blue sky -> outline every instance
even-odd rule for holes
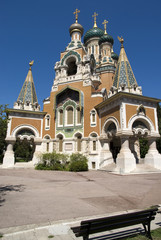
[[[14,103],[17,99],[29,68],[29,61],[34,60],[32,71],[38,99],[42,111],[43,105],[43,99],[49,96],[55,75],[54,68],[55,62],[60,60],[60,52],[64,51],[66,46],[70,42],[69,27],[74,21],[74,17],[73,13],[77,7],[80,11],[78,21],[84,28],[84,32],[93,27],[93,20],[92,16],[94,12],[98,12],[97,23],[98,27],[103,28],[102,22],[106,19],[108,20],[107,31],[114,39],[114,51],[119,55],[120,49],[120,44],[116,37],[122,35],[125,41],[124,44],[125,50],[137,81],[143,90],[143,95],[161,99],[161,76],[160,72],[161,66],[161,0],[155,0],[151,1],[147,0],[117,0],[113,1],[101,0],[97,1],[91,0],[71,0],[65,1],[43,0],[0,0],[0,81],[1,85],[0,98],[0,104],[8,104],[11,109]]]

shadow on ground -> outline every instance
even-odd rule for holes
[[[0,186],[0,205],[1,207],[6,200],[5,199],[6,194],[9,192],[14,192],[12,191],[17,192],[22,192],[24,189],[24,185],[4,185]]]
[[[145,231],[141,228],[134,228],[129,230],[123,231],[121,231],[109,234],[99,236],[95,237],[90,237],[89,240],[114,240],[125,239],[129,237],[129,238],[137,236],[138,234],[145,235],[144,232]]]

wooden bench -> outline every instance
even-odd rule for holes
[[[74,227],[71,228],[74,233],[76,237],[78,237],[82,236],[83,240],[87,240],[89,239],[89,235],[92,234],[106,231],[121,228],[139,224],[143,225],[145,231],[145,235],[150,239],[152,239],[151,235],[150,228],[151,221],[155,219],[155,216],[158,210],[158,207],[154,207],[144,210],[130,213],[119,215],[101,218],[82,221],[80,226]]]

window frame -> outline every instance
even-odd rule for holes
[[[96,112],[93,108],[90,112],[90,125],[91,127],[95,127],[97,124],[97,119]],[[95,119],[93,122],[93,115],[94,114]]]
[[[51,120],[50,114],[47,114],[45,117],[45,130],[50,130],[50,118]]]
[[[65,126],[74,126],[74,107],[72,105],[68,105],[65,110]],[[68,123],[68,109],[71,108],[72,108],[73,112],[72,123]]]

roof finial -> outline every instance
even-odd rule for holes
[[[33,60],[29,62],[30,68],[31,71],[31,68],[34,62],[34,60]]]
[[[74,13],[72,13],[76,15],[75,16],[76,23],[78,23],[78,13],[80,13],[80,10],[76,9]]]
[[[118,40],[119,40],[121,44],[121,48],[124,48],[123,44],[124,42],[124,40],[122,36],[121,35],[121,39],[118,35]]]
[[[96,18],[98,15],[95,11],[93,16],[92,14],[92,17],[94,17],[94,26],[92,27],[96,28],[97,26],[96,22]]]
[[[107,34],[106,28],[106,24],[109,22],[106,20],[105,19],[103,23],[102,23],[104,26],[104,34]]]

